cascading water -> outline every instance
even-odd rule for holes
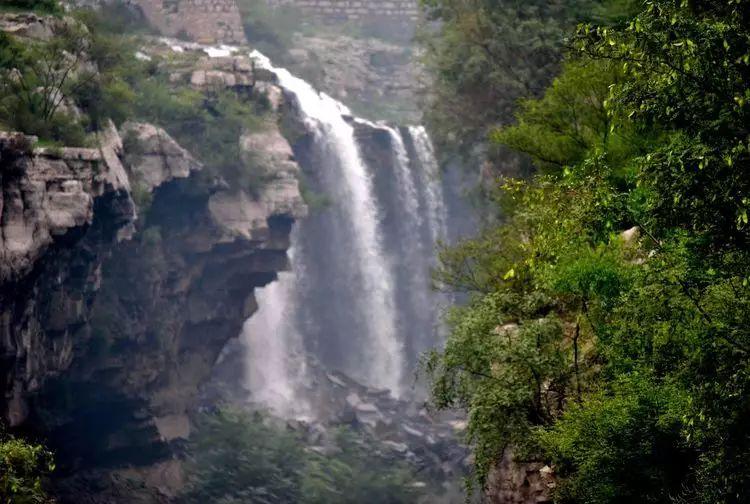
[[[252,400],[271,410],[275,414],[284,418],[305,418],[311,416],[311,407],[301,387],[309,380],[303,339],[294,322],[297,298],[295,291],[304,281],[304,263],[296,258],[295,246],[298,232],[294,230],[291,239],[290,260],[292,271],[279,274],[278,280],[257,291],[256,298],[259,309],[244,325],[241,340],[242,344],[253,351],[246,352],[245,384],[253,393]]]
[[[378,210],[373,197],[372,181],[362,160],[354,136],[354,128],[344,120],[343,115],[350,115],[348,109],[338,102],[324,94],[318,94],[307,82],[295,77],[285,70],[273,68],[269,61],[257,53],[253,53],[256,60],[277,75],[280,86],[294,96],[308,126],[314,135],[316,146],[329,171],[325,177],[330,180],[327,186],[336,202],[346,206],[341,214],[346,218],[341,224],[347,228],[353,261],[350,280],[359,284],[360,299],[352,299],[366,324],[362,326],[368,336],[368,348],[360,356],[358,367],[365,372],[364,379],[372,385],[387,388],[398,395],[402,384],[403,360],[402,346],[396,334],[396,315],[393,290],[394,282],[389,265],[381,248]]]
[[[447,217],[445,200],[441,183],[439,169],[432,142],[424,126],[409,126],[408,131],[413,143],[416,156],[421,167],[420,174],[420,182],[425,190],[427,212],[432,241],[436,242],[447,238]]]
[[[304,351],[327,369],[338,369],[369,386],[388,389],[398,397],[408,389],[408,372],[413,369],[420,353],[436,344],[437,297],[430,289],[430,269],[434,264],[434,248],[437,241],[445,238],[446,213],[441,182],[430,139],[423,127],[402,130],[353,118],[346,106],[315,90],[306,82],[281,69],[274,68],[264,56],[254,52],[256,64],[274,73],[296,109],[305,133],[294,150],[311,187],[330,203],[297,224],[293,237],[292,271],[258,293],[259,310],[246,324],[242,339],[247,348],[247,383],[254,400],[285,416],[306,416],[309,406],[304,399],[313,379],[305,373],[299,357]]]

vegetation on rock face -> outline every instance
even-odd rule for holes
[[[39,504],[53,502],[48,496],[43,486],[42,478],[54,470],[53,455],[43,447],[39,445],[29,443],[20,439],[0,434],[0,501],[4,504]]]
[[[469,293],[470,301],[448,316],[451,335],[444,350],[432,354],[426,361],[437,406],[467,408],[470,418],[468,436],[475,449],[477,477],[481,483],[506,448],[512,446],[520,456],[548,461],[558,474],[557,503],[618,503],[641,502],[741,503],[750,500],[750,474],[744,461],[750,456],[750,330],[750,226],[749,222],[750,116],[750,5],[744,0],[648,0],[630,17],[581,25],[569,38],[569,52],[558,76],[540,97],[522,100],[515,124],[494,129],[490,140],[528,155],[539,171],[525,180],[501,179],[494,201],[504,212],[504,221],[454,248],[444,249],[435,279],[445,287]],[[438,93],[445,83],[484,103],[499,117],[505,105],[483,90],[474,97],[462,74],[447,66],[438,68]],[[504,21],[480,14],[488,7],[480,3],[463,4],[478,25],[448,22],[448,37],[438,43],[452,43],[456,30],[468,26],[476,36],[502,28]],[[501,60],[480,59],[482,71],[470,75],[509,75]],[[495,34],[491,37],[506,50],[508,35]],[[437,1],[434,9],[453,9],[453,2]]]
[[[53,23],[52,38],[48,41],[19,41],[4,33],[0,33],[0,124],[5,124],[12,129],[73,145],[82,145],[85,141],[85,132],[65,99],[92,78],[92,73],[82,68],[87,48],[85,33],[77,26],[71,23]]]
[[[363,438],[351,432],[343,430],[335,434],[334,443],[323,451],[307,449],[296,433],[276,425],[261,415],[226,409],[204,415],[199,419],[197,431],[191,438],[189,449],[188,489],[182,498],[185,502],[262,503],[342,504],[351,502],[379,504],[414,503],[419,495],[419,489],[412,485],[416,478],[405,464],[384,458]]]
[[[90,10],[75,11],[74,19],[46,20],[53,32],[49,41],[21,40],[0,31],[0,127],[39,136],[42,141],[69,146],[94,144],[90,134],[102,129],[110,119],[118,125],[128,119],[152,122],[163,127],[182,145],[188,146],[193,154],[204,163],[206,177],[223,177],[231,186],[258,193],[268,175],[240,152],[239,139],[242,134],[264,128],[268,119],[266,97],[239,93],[229,89],[209,88],[203,91],[194,89],[185,82],[170,82],[171,63],[165,57],[134,57],[139,50],[138,34],[146,29],[129,9],[114,3],[97,12]]]

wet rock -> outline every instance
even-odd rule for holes
[[[391,449],[396,452],[402,454],[406,454],[408,451],[408,445],[405,443],[400,443],[392,441],[382,441],[384,446]]]
[[[336,376],[330,373],[326,373],[326,378],[332,383],[340,387],[344,388],[348,385]]]

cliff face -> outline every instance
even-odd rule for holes
[[[0,134],[0,255],[2,262],[0,269],[0,332],[2,336],[2,383],[5,397],[3,414],[12,426],[19,425],[28,415],[27,396],[41,387],[45,377],[59,372],[69,366],[73,351],[75,329],[84,320],[91,294],[99,284],[99,270],[105,249],[125,233],[135,214],[127,177],[116,153],[120,146],[115,132],[111,130],[101,149],[80,149],[32,150],[35,139],[19,134]]]
[[[506,449],[502,457],[490,472],[488,476],[486,492],[486,501],[491,504],[553,504],[553,493],[556,486],[555,475],[553,469],[541,462],[515,460],[511,449]]]
[[[0,134],[0,380],[4,419],[12,426],[42,434],[57,454],[59,495],[61,502],[151,502],[174,493],[181,485],[179,465],[173,458],[180,441],[190,434],[189,416],[199,385],[205,381],[225,343],[239,334],[242,323],[256,308],[253,290],[274,280],[277,272],[286,268],[291,223],[306,213],[297,182],[297,167],[287,143],[273,125],[268,131],[243,135],[240,148],[264,162],[267,176],[254,195],[231,187],[220,177],[208,176],[197,161],[162,129],[149,124],[125,123],[119,133],[110,125],[96,149],[34,149],[34,139],[20,134]]]

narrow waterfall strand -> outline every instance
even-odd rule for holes
[[[443,190],[440,178],[440,172],[432,142],[424,126],[410,126],[409,130],[419,162],[423,171],[423,182],[426,188],[428,212],[428,216],[433,243],[447,238],[447,218]]]

